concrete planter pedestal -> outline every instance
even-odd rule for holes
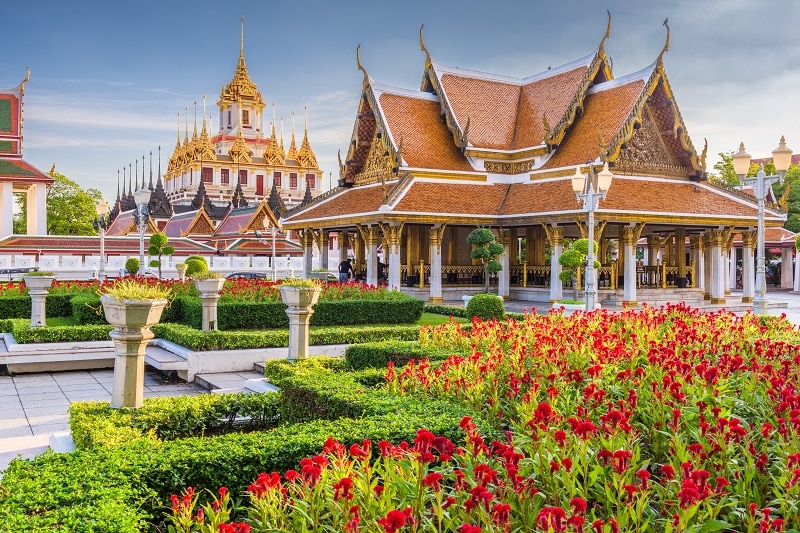
[[[310,319],[314,312],[312,308],[318,301],[321,291],[321,287],[282,286],[280,289],[282,301],[288,306],[286,312],[289,318],[289,342],[288,361],[296,361],[307,357],[309,349],[309,329]]]
[[[23,278],[25,283],[28,288],[31,299],[31,328],[46,327],[46,297],[55,278],[52,276],[24,276]]]
[[[110,333],[110,337],[114,341],[115,349],[114,379],[112,391],[111,408],[139,408],[143,405],[145,349],[148,343],[154,336],[150,328],[160,320],[163,311],[168,303],[166,299],[142,300],[119,300],[104,294],[101,298],[106,320],[115,327]]]
[[[176,269],[178,273],[179,279],[182,283],[185,279],[185,275],[188,267],[186,264],[179,265],[181,266],[176,265]]]
[[[195,279],[194,284],[200,293],[200,297],[202,304],[202,331],[205,332],[217,329],[217,303],[220,297],[220,292],[224,286],[225,278],[205,278],[203,279]]]

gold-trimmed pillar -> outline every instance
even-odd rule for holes
[[[563,250],[564,234],[564,228],[556,225],[542,225],[546,233],[551,246],[550,292],[549,298],[551,303],[561,299],[563,295],[563,286],[559,276],[561,269],[559,261],[560,256]]]
[[[624,277],[623,290],[623,303],[632,307],[638,306],[637,297],[637,276],[636,247],[645,224],[641,224],[633,226],[626,226],[622,228],[623,258]]]
[[[498,259],[501,265],[501,269],[498,273],[498,295],[505,300],[510,299],[510,274],[509,269],[510,265],[511,243],[511,230],[505,229],[499,229],[498,234],[497,241],[503,245],[504,253]]]
[[[403,223],[393,223],[382,227],[384,235],[384,242],[387,247],[388,259],[388,285],[390,289],[399,289],[401,285],[401,251]]]
[[[305,280],[311,277],[313,252],[314,234],[313,229],[309,228],[299,230],[299,239],[303,252],[303,261],[302,276]]]
[[[725,279],[726,263],[724,259],[724,249],[728,235],[728,231],[719,229],[709,232],[708,242],[709,246],[711,262],[710,302],[717,305],[726,303],[725,296]]]
[[[328,263],[329,259],[328,249],[329,247],[329,231],[321,229],[314,233],[314,239],[319,251],[319,268],[327,271],[329,267]]]
[[[429,228],[430,267],[430,273],[429,282],[430,286],[429,299],[431,303],[442,303],[442,242],[446,226],[445,224],[436,224]],[[420,272],[421,279],[424,278],[424,272]]]
[[[377,286],[378,282],[378,278],[377,274],[378,266],[377,248],[380,241],[379,230],[378,226],[370,225],[366,226],[358,225],[359,234],[367,249],[366,266],[366,284],[373,286]]]

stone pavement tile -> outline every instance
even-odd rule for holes
[[[172,384],[168,385],[151,385],[144,388],[148,389],[153,392],[181,391],[187,391],[196,390],[198,387],[192,384]]]
[[[41,424],[29,426],[31,430],[34,435],[48,434],[56,432],[69,431],[70,427],[68,421],[66,422],[55,423],[47,424]]]
[[[19,399],[23,404],[35,402],[56,402],[65,399],[64,393],[57,389],[56,390],[47,392],[21,392],[18,396]]]
[[[111,394],[105,391],[99,392],[90,392],[78,391],[74,394],[68,394],[67,397],[68,400],[73,403],[78,402],[89,402],[93,401],[106,402],[110,401],[111,397]]]
[[[64,373],[54,374],[54,381],[62,386],[65,385],[87,383],[92,383],[97,382],[95,378],[84,372],[79,373]]]
[[[66,407],[69,405],[69,401],[63,393],[59,392],[48,396],[35,395],[37,396],[20,396],[20,401],[24,408],[60,407],[61,406]]]
[[[21,417],[25,416],[24,410],[21,403],[17,402],[8,406],[4,406],[2,410],[0,410],[0,421],[5,420]]]
[[[94,380],[90,382],[80,383],[66,384],[60,385],[60,388],[63,393],[68,394],[71,392],[80,391],[105,391],[105,388],[101,384]]]
[[[53,390],[58,390],[58,385],[54,382],[32,382],[30,383],[25,383],[17,385],[16,389],[18,393],[34,393],[38,392],[42,393],[46,393]]]
[[[25,413],[29,420],[38,417],[45,416],[49,417],[52,416],[67,416],[69,404],[65,406],[49,407],[25,408]]]
[[[18,374],[13,377],[13,381],[17,387],[22,386],[28,386],[32,384],[38,384],[55,383],[55,380],[51,374],[33,373],[29,374]]]
[[[27,419],[29,426],[48,424],[52,424],[68,422],[70,416],[66,413],[58,414],[50,414],[41,413],[34,415],[28,415]]]
[[[28,419],[23,415],[13,418],[4,419],[0,420],[0,430],[17,428],[18,427],[29,426]]]
[[[15,397],[18,395],[16,388],[12,387],[10,388],[0,387],[0,405],[4,404],[4,402],[8,400],[1,398]]]
[[[4,439],[16,437],[22,437],[29,436],[33,434],[31,428],[26,424],[19,426],[11,428],[0,429],[0,439]]]

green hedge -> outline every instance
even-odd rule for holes
[[[78,326],[56,326],[30,329],[30,319],[14,319],[12,323],[11,331],[17,343],[21,344],[36,343],[78,342],[110,340],[109,333],[113,327],[109,324],[90,324]]]
[[[310,321],[311,325],[321,326],[368,324],[408,324],[417,322],[423,313],[424,301],[414,298],[406,297],[387,300],[320,300],[314,307],[314,312]],[[285,312],[287,305],[279,301],[256,302],[220,301],[218,305],[218,329],[223,330],[273,328],[286,328],[289,324],[288,317]],[[198,297],[182,297],[180,303],[182,314],[180,322],[201,330],[202,318],[202,306]]]
[[[417,341],[385,341],[381,342],[354,344],[347,347],[344,358],[348,368],[355,370],[370,368],[385,368],[390,361],[396,366],[404,366],[412,359],[419,360],[427,358],[432,361],[439,361],[447,359],[454,352],[450,350],[445,350],[434,347],[421,346]]]
[[[10,294],[0,297],[0,319],[13,318],[30,318],[31,314],[31,297],[27,294]],[[70,301],[74,295],[70,294],[48,294],[45,301],[45,312],[47,317],[60,317],[69,316],[73,313]]]
[[[466,309],[460,307],[441,305],[425,305],[424,312],[429,313],[455,317],[456,318],[467,318]]]
[[[288,346],[288,329],[257,331],[216,331],[203,332],[182,324],[158,323],[151,328],[156,336],[195,351],[204,351],[238,349],[252,349]],[[344,344],[371,342],[385,339],[414,340],[419,339],[419,327],[415,325],[398,325],[392,326],[332,327],[327,328],[319,327],[311,328],[309,336],[311,345]]]
[[[71,298],[71,314],[77,324],[107,324],[100,300],[99,296],[92,294],[79,294]]]
[[[377,371],[342,372],[342,360],[313,358],[301,363],[272,362],[265,373],[283,389],[262,405],[265,418],[274,419],[276,405],[280,415],[280,425],[268,431],[238,432],[212,437],[198,437],[161,440],[156,434],[179,434],[192,425],[203,427],[211,413],[225,412],[220,406],[229,400],[203,396],[146,400],[142,413],[128,410],[113,410],[101,404],[76,404],[71,408],[73,432],[80,447],[74,454],[43,454],[32,461],[13,460],[0,484],[0,531],[129,532],[146,530],[145,521],[161,521],[170,495],[190,486],[213,490],[225,485],[234,494],[241,493],[260,472],[284,471],[297,466],[301,458],[317,454],[330,436],[346,444],[360,443],[363,439],[412,442],[419,427],[458,441],[464,437],[458,424],[464,415],[473,416],[485,436],[493,437],[495,432],[472,411],[456,403],[417,396],[397,396],[375,387]],[[253,407],[239,406],[237,414]],[[181,418],[190,418],[195,422],[186,424]]]

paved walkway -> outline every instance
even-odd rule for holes
[[[11,460],[19,455],[32,457],[48,449],[51,435],[69,431],[67,409],[72,402],[93,400],[110,401],[113,378],[113,369],[102,370],[20,374],[14,376],[0,375],[0,476]],[[176,380],[168,381],[158,372],[148,370],[145,379],[145,397],[162,396],[193,395],[208,392],[204,387]],[[788,307],[771,309],[771,315],[785,313],[794,324],[800,325],[800,295],[784,290],[770,290],[767,295],[769,302],[785,303]],[[519,312],[536,308],[537,302],[513,301],[506,302],[506,310]],[[729,303],[741,302],[741,292],[733,292],[729,297]],[[538,303],[537,313],[549,312],[549,306]],[[460,301],[451,304],[463,305]]]
[[[51,434],[69,431],[68,409],[71,403],[79,401],[110,401],[113,379],[113,369],[8,375],[0,375],[0,470],[5,469],[9,461],[19,453],[26,457],[30,457],[48,449]],[[147,371],[144,379],[145,397],[187,395],[199,394],[208,391],[197,385],[181,381],[167,381],[159,372]]]

